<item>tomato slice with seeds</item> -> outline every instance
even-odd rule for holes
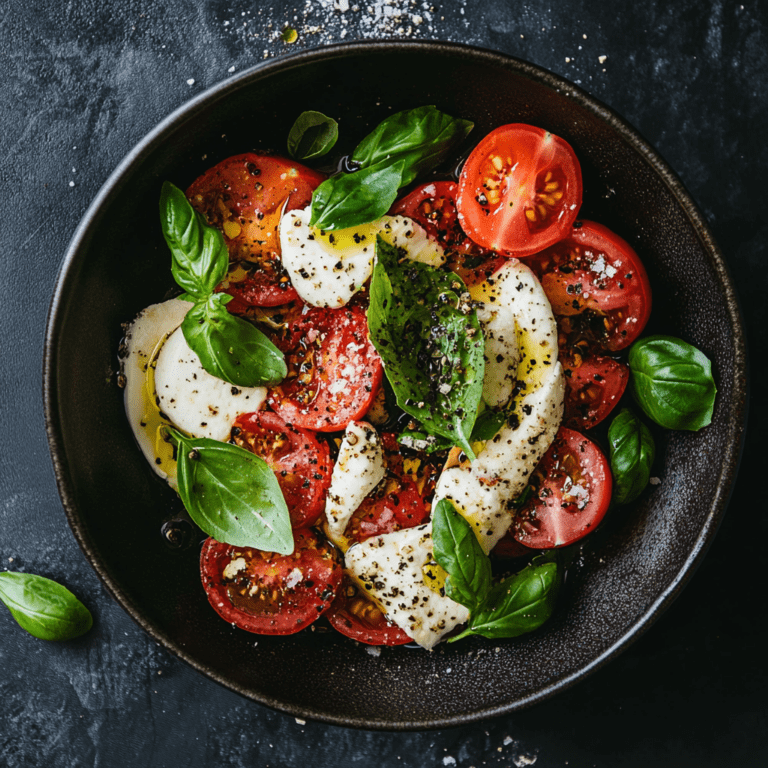
[[[604,517],[610,503],[612,488],[612,477],[607,459],[595,443],[573,430],[561,426],[552,444],[533,473],[530,482],[535,492],[517,514],[510,529],[518,542],[534,549],[549,549],[574,543],[592,531]]]
[[[260,411],[238,416],[233,425],[231,436],[231,442],[263,458],[274,471],[288,507],[293,529],[315,525],[324,509],[326,494],[330,484],[332,464],[327,444],[316,439],[312,433],[288,424],[276,414],[266,411]]]
[[[335,548],[327,542],[321,542],[310,529],[294,531],[295,549],[289,556],[221,543],[209,537],[204,544],[201,553],[201,578],[210,604],[223,619],[244,630],[258,634],[285,635],[296,633],[313,622],[330,607],[341,583],[342,571]]]
[[[366,311],[359,299],[340,309],[311,308],[288,329],[289,341],[285,341],[288,375],[282,383],[269,391],[268,401],[273,409],[286,421],[302,428],[325,432],[343,430],[349,422],[361,417],[369,408],[380,386],[383,372],[381,359],[369,339]]]
[[[582,181],[580,165],[572,148],[565,140],[541,128],[525,124],[511,124],[497,128],[485,137],[472,152],[462,169],[456,201],[461,226],[473,241],[488,249],[519,258],[531,255],[555,243],[567,234],[582,204]]]
[[[583,359],[578,356],[574,358],[565,358],[561,355],[566,385],[564,424],[573,429],[592,429],[607,417],[618,403],[626,388],[629,377],[629,368],[624,364],[612,358],[593,356]]]
[[[225,282],[225,290],[246,305],[274,306],[296,299],[297,295],[280,261],[279,224],[283,211],[306,207],[314,190],[326,176],[288,159],[254,153],[246,153],[228,158],[207,171],[192,183],[186,193],[193,207],[205,216],[206,220],[223,232],[235,270]]]

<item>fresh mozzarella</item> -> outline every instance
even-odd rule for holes
[[[333,470],[325,510],[327,520],[326,531],[331,541],[344,550],[347,546],[344,532],[352,516],[362,502],[387,474],[379,434],[367,422],[351,422],[347,427],[339,449],[339,455]]]
[[[398,626],[423,648],[430,649],[455,627],[467,621],[470,615],[466,608],[427,585],[423,568],[432,562],[431,522],[417,527],[404,529],[369,539],[350,548],[345,554],[345,564],[348,571],[360,584],[367,594],[379,604],[389,620]]]

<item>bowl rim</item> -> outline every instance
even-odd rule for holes
[[[677,596],[690,579],[711,544],[731,496],[744,443],[748,402],[747,353],[743,317],[730,274],[705,218],[676,174],[634,127],[606,105],[566,79],[532,63],[504,53],[467,44],[434,40],[404,40],[384,38],[373,41],[355,41],[315,47],[261,62],[210,87],[179,106],[143,137],[125,156],[103,184],[76,227],[58,272],[46,322],[43,363],[43,393],[45,425],[57,486],[69,524],[82,551],[111,596],[151,638],[199,672],[240,695],[288,715],[341,726],[380,730],[419,730],[464,725],[516,711],[553,696],[598,669],[639,638]],[[730,414],[727,448],[722,454],[716,492],[703,525],[683,565],[658,598],[621,638],[587,665],[521,699],[472,712],[416,721],[375,719],[328,714],[314,708],[297,706],[257,693],[231,681],[191,657],[184,648],[142,616],[141,608],[128,597],[113,577],[79,515],[56,402],[57,384],[58,345],[79,253],[102,206],[109,203],[124,185],[126,173],[163,141],[165,135],[209,105],[252,82],[310,63],[376,53],[391,53],[400,51],[447,55],[510,70],[527,77],[567,97],[602,120],[636,150],[662,180],[689,219],[702,245],[725,296],[734,344],[733,393],[728,407]]]

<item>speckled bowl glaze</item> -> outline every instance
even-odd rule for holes
[[[522,708],[564,689],[608,661],[646,629],[673,600],[701,560],[723,514],[737,469],[746,411],[745,341],[734,290],[720,253],[701,214],[669,167],[629,125],[578,87],[531,64],[499,54],[458,45],[385,41],[317,49],[260,65],[209,90],[173,113],[132,150],[101,190],[77,230],[63,264],[51,306],[45,346],[44,388],[48,435],[63,505],[82,549],[114,597],[151,636],[202,673],[253,700],[295,716],[366,728],[417,729],[467,723]],[[179,509],[179,500],[150,470],[132,439],[115,373],[121,326],[145,306],[165,298],[173,288],[169,256],[157,223],[157,200],[163,179],[184,187],[209,166],[232,154],[253,149],[283,149],[290,124],[303,109],[318,109],[339,119],[344,152],[390,111],[430,104],[475,122],[474,141],[504,122],[530,122],[560,135],[573,145],[583,167],[585,197],[582,216],[599,220],[626,238],[644,259],[654,290],[654,310],[648,331],[676,334],[694,343],[712,359],[719,392],[712,425],[698,433],[665,433],[660,437],[654,473],[662,483],[646,491],[637,503],[614,512],[588,541],[569,573],[556,615],[539,631],[510,641],[469,640],[429,652],[405,647],[385,648],[379,653],[334,633],[306,631],[290,637],[258,637],[230,627],[211,610],[198,580],[198,547],[170,551],[159,534],[162,521]]]

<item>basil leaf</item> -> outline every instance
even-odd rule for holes
[[[480,609],[471,614],[468,626],[462,633],[452,638],[447,642],[453,642],[469,635],[480,635],[491,639],[515,637],[535,630],[543,624],[552,614],[560,582],[559,567],[555,561],[548,561],[544,558],[537,558],[520,572],[492,588]]]
[[[705,355],[687,342],[675,337],[658,335],[641,339],[635,342],[630,349],[628,362],[631,370],[630,388],[635,399],[647,416],[663,427],[672,429],[696,431],[711,423],[715,397],[717,391],[711,372],[711,363]]]
[[[350,160],[359,164],[361,168],[370,168],[381,163],[404,162],[400,187],[408,185],[419,175],[433,169],[446,155],[449,151],[466,137],[474,126],[472,122],[451,117],[432,106],[425,106],[393,114],[377,126],[356,148]]]
[[[194,521],[204,532],[218,541],[237,546],[246,546],[282,554],[290,554],[295,547],[287,505],[274,472],[263,459],[240,447],[206,438],[194,439],[187,437],[170,427],[165,427],[177,448],[177,473],[179,494],[186,509]]]
[[[614,484],[613,489],[613,500],[619,504],[626,504],[637,498],[649,482],[651,467],[655,457],[655,443],[649,430],[631,410],[624,408],[613,420],[607,433],[610,446],[610,461]]]
[[[383,361],[386,375],[395,393],[399,407],[418,420],[427,433],[447,438],[462,448],[470,459],[476,458],[469,442],[481,398],[484,369],[484,340],[476,311],[468,305],[465,285],[457,275],[400,257],[399,250],[377,237],[377,260],[371,281],[368,319],[370,338]]]
[[[277,384],[285,378],[287,371],[284,356],[263,333],[250,323],[229,313],[224,306],[231,298],[228,294],[216,293],[196,303],[184,318],[181,328],[188,345],[198,356],[204,369],[209,373],[236,386],[251,387]]]
[[[82,635],[92,627],[93,620],[90,612],[71,591],[59,583],[39,575],[6,571],[0,574],[0,599],[4,603],[20,626],[35,637],[51,641],[68,640]]]
[[[403,162],[391,165],[377,166],[347,174],[338,174],[321,183],[315,190],[312,197],[310,225],[326,231],[343,229],[371,222],[386,214],[395,200],[400,184]]]
[[[222,233],[217,229],[208,225],[200,214],[193,209],[183,192],[171,183],[164,182],[160,199],[160,215],[162,231],[172,254],[172,273],[179,286],[188,294],[198,300],[207,297],[224,277],[228,269],[229,255]]]
[[[491,587],[491,569],[490,560],[481,547],[470,523],[456,511],[452,503],[446,499],[441,499],[436,506],[432,518],[432,536],[434,547],[434,558],[448,575],[445,582],[445,591],[447,596],[468,608],[473,612],[483,603]]]
[[[304,111],[296,120],[290,130],[287,141],[288,150],[291,156],[300,160],[304,160],[325,155],[335,144],[338,138],[338,125],[336,121],[317,111]]]
[[[488,408],[477,417],[472,433],[471,441],[487,441],[492,439],[498,432],[505,423],[508,417],[503,410],[499,411]]]

